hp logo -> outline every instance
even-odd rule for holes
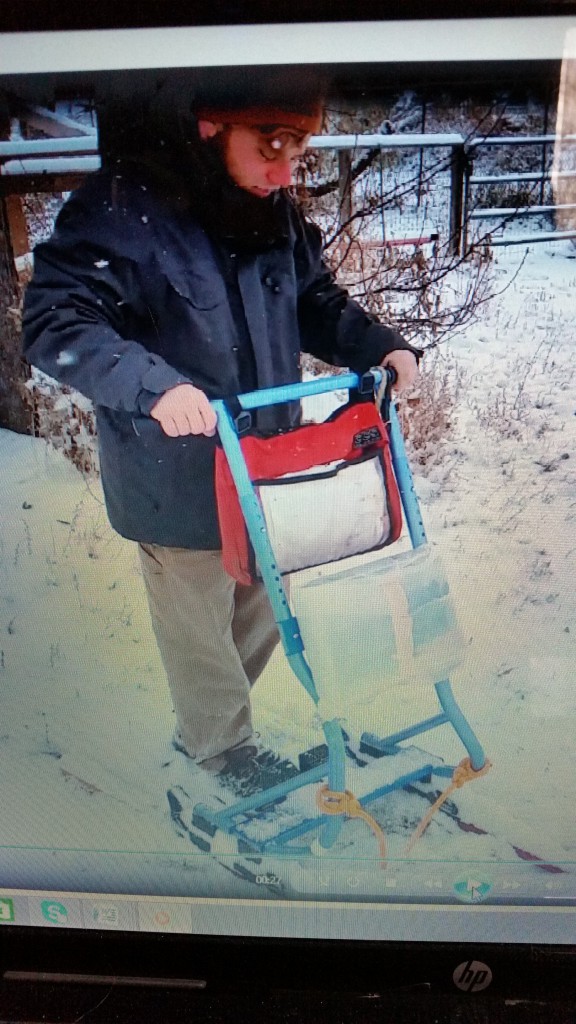
[[[492,972],[488,966],[482,962],[474,960],[470,960],[457,966],[453,973],[453,980],[456,987],[462,991],[471,992],[478,992],[488,987],[492,981]]]

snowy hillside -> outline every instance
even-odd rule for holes
[[[484,836],[432,824],[413,852],[413,861],[482,862],[494,867],[510,858],[510,844],[574,871],[576,848],[573,795],[576,782],[575,594],[576,548],[576,365],[574,361],[573,296],[576,283],[575,251],[567,242],[530,248],[518,274],[524,251],[499,250],[493,267],[495,298],[484,310],[480,321],[441,350],[458,394],[455,430],[416,480],[430,543],[443,557],[463,636],[462,660],[452,677],[455,693],[494,764],[490,774],[458,793],[460,817],[483,828]],[[70,463],[40,440],[0,431],[0,472],[4,482],[0,531],[0,750],[2,846],[0,850],[0,876],[5,886],[72,888],[96,891],[253,895],[253,888],[225,872],[172,831],[165,794],[171,784],[196,785],[189,766],[170,747],[174,716],[149,621],[135,546],[114,534],[107,522],[98,483],[83,479]],[[266,740],[288,755],[318,743],[312,705],[279,652],[254,691],[255,722]],[[379,704],[362,702],[362,664],[351,681],[347,732],[390,730],[437,711],[431,686],[402,680],[384,689]],[[389,830],[390,857],[403,858],[402,794],[379,802],[374,813]],[[426,736],[421,745],[447,760],[459,760],[463,750],[444,728]],[[356,857],[375,858],[374,839],[357,822],[343,829]],[[526,859],[523,869],[526,884],[537,893],[545,877]],[[330,643],[330,607],[316,625]]]

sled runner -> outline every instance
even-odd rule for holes
[[[385,863],[387,838],[370,809],[374,802],[394,792],[438,779],[439,793],[413,835],[409,848],[426,829],[433,816],[465,782],[481,777],[490,767],[480,743],[454,697],[448,675],[460,641],[448,586],[439,561],[428,545],[395,408],[389,397],[394,374],[377,368],[361,377],[352,373],[242,394],[232,402],[214,401],[221,447],[217,452],[216,483],[225,567],[242,584],[261,577],[269,596],[287,660],[310,698],[321,735],[317,744],[302,753],[275,785],[227,804],[219,800],[194,803],[183,789],[173,788],[168,795],[173,820],[200,850],[236,852],[257,859],[266,856],[300,858],[338,849],[349,820],[373,833],[375,856]],[[386,682],[408,665],[435,686],[439,713],[384,736],[369,728],[355,741],[342,727],[347,702],[356,700],[355,686],[368,686],[367,712],[386,701]],[[268,438],[251,433],[253,409],[346,389],[351,400],[323,423],[306,425]],[[444,725],[451,726],[464,746],[464,758],[453,767],[407,742]],[[313,566],[325,566],[300,586],[292,586],[289,601],[282,577]],[[314,627],[315,610],[328,593],[330,613],[325,636]],[[401,534],[403,513],[412,548],[399,554],[384,552]],[[382,549],[380,556],[349,567],[349,557]],[[353,622],[338,609],[345,607],[359,610]],[[354,660],[361,654],[364,679],[358,678]]]

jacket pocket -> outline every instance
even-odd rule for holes
[[[179,295],[187,300],[195,308],[199,310],[210,310],[216,308],[226,300],[225,286],[216,264],[204,258],[196,260],[193,266],[186,267],[167,256],[163,259],[160,269],[170,285]]]

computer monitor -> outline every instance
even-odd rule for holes
[[[172,985],[263,983],[259,963],[275,987],[375,990],[430,981],[464,992],[536,993],[544,961],[569,985],[575,904],[574,749],[574,416],[576,400],[572,339],[575,21],[572,16],[235,24],[2,34],[0,177],[3,240],[2,549],[0,924],[4,975],[172,978]],[[108,520],[94,406],[65,372],[75,359],[74,337],[55,347],[61,381],[20,361],[21,298],[32,273],[32,249],[48,237],[69,194],[99,168],[117,180],[166,144],[173,122],[197,106],[234,108],[234,96],[267,83],[279,107],[287,80],[323,82],[324,114],[295,170],[294,204],[323,230],[324,262],[369,316],[390,324],[423,353],[418,379],[404,393],[387,389],[383,432],[370,418],[347,465],[372,466],[378,486],[339,472],[324,450],[333,433],[301,435],[316,459],[275,469],[267,498],[262,478],[236,513],[252,528],[251,543],[284,636],[252,692],[254,726],[285,767],[266,796],[229,790],[174,745],[175,712],[151,622],[136,544],[115,531]],[[339,424],[349,394],[354,417],[383,396],[386,373],[348,375],[307,354],[300,363],[305,387],[283,397],[301,401],[308,430],[329,415]],[[193,260],[176,279],[170,242],[148,285],[179,294],[203,323],[219,304]],[[219,407],[220,461],[232,469],[232,497],[242,475],[233,405]],[[141,239],[130,220],[121,259],[147,258],[145,231],[164,239],[165,223],[150,224],[143,202]],[[99,235],[89,291],[99,305],[116,285]],[[359,548],[346,548],[350,523],[360,521],[359,500],[385,528]],[[258,548],[258,509],[278,507],[283,489],[289,507],[265,525],[271,547]],[[275,584],[277,546],[286,548],[290,601]],[[133,448],[141,443],[140,419],[159,432],[148,411],[130,411]],[[327,464],[336,489],[309,491]],[[276,486],[292,466],[301,488]],[[57,301],[69,310],[70,278]],[[295,547],[312,537],[299,563]],[[144,487],[161,471],[158,457]],[[126,347],[134,340],[115,324]]]

